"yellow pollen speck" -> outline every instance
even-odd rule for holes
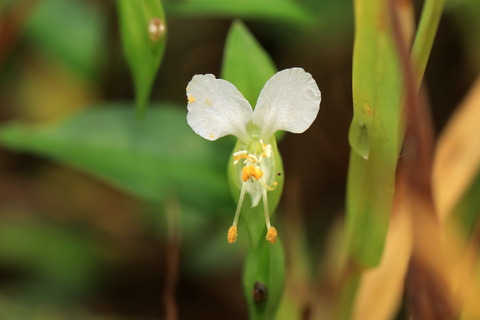
[[[252,165],[247,166],[243,167],[242,172],[242,179],[244,182],[249,181],[247,180],[253,177],[257,180],[259,180],[263,175],[263,171],[259,168]]]
[[[189,95],[188,98],[188,103],[192,103],[196,101],[196,99],[191,95]]]
[[[275,227],[270,227],[267,232],[266,239],[266,240],[272,244],[274,244],[276,242],[278,233]]]
[[[205,104],[209,106],[212,106],[212,103],[209,98],[205,98]]]
[[[214,139],[215,137],[215,135],[213,134],[209,134],[209,138],[211,139]]]
[[[227,238],[228,243],[232,244],[236,241],[238,233],[237,230],[237,226],[231,226],[228,231]]]

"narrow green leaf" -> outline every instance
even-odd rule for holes
[[[136,96],[137,114],[142,115],[147,104],[155,78],[165,51],[166,39],[166,23],[163,8],[160,0],[117,0],[121,35],[124,54],[132,72]]]
[[[225,46],[222,70],[222,78],[234,84],[254,108],[260,92],[267,80],[276,73],[276,67],[269,56],[241,21],[235,21],[230,28]]]
[[[146,118],[140,123],[135,120],[133,110],[129,110],[129,104],[119,108],[118,104],[90,109],[58,124],[42,127],[33,127],[14,123],[0,127],[0,144],[15,149],[39,154],[94,175],[114,184],[122,189],[142,198],[155,201],[162,201],[167,197],[174,195],[186,203],[201,208],[217,208],[229,204],[230,197],[224,173],[225,163],[223,159],[227,159],[230,147],[223,144],[214,144],[195,135],[186,123],[184,111],[180,108],[167,105],[152,108]]]
[[[403,130],[401,112],[403,81],[399,66],[397,53],[394,45],[389,16],[387,8],[388,3],[383,1],[368,1],[356,0],[355,5],[356,31],[353,62],[353,91],[354,115],[349,134],[349,139],[352,150],[349,170],[347,194],[347,233],[353,258],[363,267],[372,267],[378,264],[382,253],[390,215],[395,184],[395,173],[399,152],[403,139]],[[417,79],[422,79],[443,7],[445,1],[426,1],[412,52],[412,61]]]
[[[446,0],[428,0],[424,2],[422,14],[412,50],[412,59],[415,63],[415,70],[414,74],[416,78],[416,86],[419,88],[425,71],[428,59],[429,58],[435,36],[445,4]]]
[[[227,1],[221,0],[207,0],[185,1],[177,1],[171,0],[165,2],[165,8],[168,14],[194,16],[215,16],[222,17],[243,18],[266,19],[276,21],[288,22],[297,25],[301,25],[308,24],[314,21],[313,16],[303,8],[298,5],[297,2],[290,0],[264,0],[260,1],[252,0],[231,0]]]
[[[395,171],[401,137],[400,119],[401,75],[388,17],[387,2],[381,1],[366,1],[356,0],[355,7],[356,34],[354,45],[353,68],[353,91],[354,115],[349,134],[349,141],[352,149],[349,168],[347,194],[347,235],[352,256],[357,263],[364,267],[372,267],[378,264],[382,253],[390,215],[395,183]]]

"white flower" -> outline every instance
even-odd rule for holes
[[[266,224],[268,229],[267,240],[273,243],[276,238],[276,229],[270,226],[267,197],[267,191],[275,189],[275,158],[272,154],[272,146],[268,142],[272,140],[275,132],[281,130],[297,133],[301,133],[308,129],[318,114],[321,98],[320,90],[311,75],[300,68],[292,68],[280,71],[269,79],[260,93],[254,110],[234,85],[211,74],[194,76],[187,86],[188,109],[187,122],[196,133],[204,138],[212,141],[229,134],[235,135],[241,142],[244,148],[234,153],[234,165],[242,161],[243,166],[238,172],[241,189],[238,205],[233,224],[229,231],[228,241],[232,243],[236,240],[238,218],[246,191],[250,194],[252,201],[252,206],[257,206],[262,197],[264,202]]]

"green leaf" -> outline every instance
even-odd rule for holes
[[[245,265],[243,281],[244,294],[247,299],[247,303],[251,320],[264,320],[275,319],[276,312],[283,292],[285,272],[285,260],[281,241],[278,241],[273,245],[264,240],[257,249],[249,251]],[[265,293],[264,299],[260,299],[263,293]],[[257,296],[255,300],[255,293]]]
[[[254,108],[260,92],[267,80],[276,73],[276,67],[269,56],[256,40],[243,23],[239,21],[235,21],[230,28],[225,46],[222,70],[222,78],[234,84]]]
[[[170,14],[192,16],[196,17],[201,16],[211,16],[241,18],[249,18],[288,22],[297,25],[302,25],[311,23],[314,19],[306,10],[298,5],[297,2],[290,0],[264,0],[260,1],[252,0],[231,0],[227,1],[221,0],[210,0],[180,1],[171,0],[165,2],[165,9]]]
[[[93,283],[94,272],[98,263],[93,244],[87,239],[79,234],[75,234],[70,231],[32,220],[13,218],[7,216],[0,219],[0,257],[3,263],[31,273],[41,280],[46,281],[49,285],[63,292],[68,291],[70,295],[75,292],[81,292]]]
[[[123,51],[132,72],[136,95],[137,114],[142,115],[147,104],[155,78],[164,54],[166,42],[166,23],[163,8],[160,0],[117,0],[121,35],[123,46]]]
[[[103,18],[99,9],[89,2],[73,0],[45,0],[38,3],[26,26],[26,35],[35,42],[37,46],[80,74],[87,78],[93,78],[98,75],[98,68],[104,57],[104,52],[100,49],[105,38],[105,27]]]
[[[354,46],[353,69],[353,91],[354,115],[349,134],[349,141],[352,149],[350,160],[347,193],[347,234],[351,254],[356,262],[363,267],[372,267],[378,264],[381,257],[390,215],[395,183],[395,172],[401,138],[400,103],[402,77],[399,69],[398,60],[388,21],[387,3],[380,1],[363,1],[357,0],[355,7],[356,34]],[[385,21],[384,26],[378,25],[380,20]]]
[[[374,267],[380,262],[391,211],[394,191],[396,166],[403,139],[403,129],[401,112],[402,106],[403,75],[400,71],[397,53],[392,34],[387,2],[356,0],[355,5],[355,27],[356,31],[353,62],[353,93],[354,115],[349,134],[349,140],[352,150],[350,158],[347,193],[347,234],[350,252],[356,263],[362,268]],[[443,7],[444,1],[430,1],[425,2],[412,54],[412,61],[416,78],[421,81],[423,75]],[[407,5],[404,10],[409,10]]]
[[[16,123],[6,125],[0,128],[0,144],[19,150],[36,153],[89,173],[108,181],[124,190],[142,198],[154,201],[162,201],[172,195],[187,203],[201,208],[216,209],[229,203],[230,198],[224,170],[230,147],[220,143],[211,143],[194,134],[187,124],[184,111],[171,105],[164,105],[152,108],[145,119],[140,122],[135,120],[133,111],[129,109],[130,105],[124,103],[123,108],[112,105],[107,105],[100,108],[92,108],[58,124],[41,127],[32,127]]]
[[[422,14],[412,49],[412,58],[415,62],[414,66],[415,68],[414,73],[416,80],[416,89],[420,88],[422,80],[430,54],[443,10],[444,9],[446,0],[429,0],[424,2],[424,6],[422,12]]]

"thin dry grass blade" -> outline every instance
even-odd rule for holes
[[[361,283],[357,295],[353,312],[352,320],[360,320],[364,319],[375,320],[384,320],[393,319],[398,309],[401,302],[404,288],[404,282],[408,267],[412,248],[412,230],[411,221],[408,209],[405,205],[405,194],[400,186],[397,186],[394,202],[394,208],[390,223],[382,259],[379,266],[366,272],[362,277]]]
[[[467,97],[457,110],[440,137],[436,150],[433,175],[433,185],[434,197],[437,208],[440,221],[444,222],[461,196],[466,190],[472,182],[480,168],[480,127],[479,123],[480,115],[480,76]]]

